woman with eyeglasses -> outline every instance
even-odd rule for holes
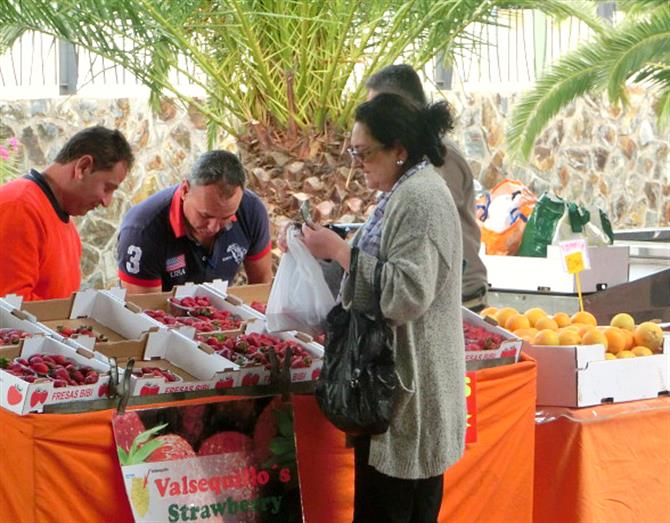
[[[322,226],[303,226],[304,243],[315,257],[335,260],[348,273],[352,259],[356,258],[355,292],[350,288],[348,275],[343,278],[341,292],[344,306],[374,312],[374,274],[378,261],[382,262],[380,304],[383,315],[392,327],[396,369],[399,385],[395,392],[393,418],[386,434],[355,438],[355,491],[354,522],[436,522],[443,494],[443,472],[462,457],[465,439],[464,352],[461,311],[461,290],[462,248],[459,217],[451,195],[444,181],[433,167],[443,164],[445,151],[441,136],[452,128],[452,117],[444,101],[421,109],[397,94],[380,94],[357,107],[349,152],[355,165],[362,170],[368,188],[381,192],[376,208],[350,244]]]

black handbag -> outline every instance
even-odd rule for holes
[[[381,275],[382,263],[378,261],[375,271],[375,300],[376,306],[374,319],[354,309],[346,310],[338,303],[329,313],[326,320],[325,352],[323,364],[315,389],[316,400],[321,410],[334,426],[351,435],[372,435],[386,432],[391,418],[394,392],[397,382],[392,344],[392,331],[382,315],[379,303],[381,292]],[[350,269],[351,285],[355,287],[355,279],[358,249],[353,248]]]

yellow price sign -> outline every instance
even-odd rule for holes
[[[575,274],[581,272],[585,270],[585,264],[583,255],[581,251],[575,251],[565,256],[565,260],[567,272],[571,274]]]

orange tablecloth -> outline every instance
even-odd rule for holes
[[[536,436],[534,503],[534,523],[582,522],[651,523],[670,522],[670,397],[655,399],[578,409],[554,408],[542,408],[538,413]]]
[[[95,523],[104,522],[122,523],[133,520],[115,456],[111,426],[111,410],[80,414],[40,414],[21,417],[0,409],[0,523],[59,521]],[[534,361],[525,361],[520,364],[478,371],[478,442],[468,447],[465,457],[446,474],[445,495],[440,521],[459,522],[530,522],[532,514],[532,482],[536,369]],[[313,398],[308,396],[295,396],[294,408],[302,494],[306,521],[310,523],[350,522],[353,503],[353,452],[344,448],[342,434],[330,426],[320,413]],[[205,402],[209,400],[193,400],[187,403]]]

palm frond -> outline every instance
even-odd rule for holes
[[[584,45],[564,57],[543,76],[529,93],[524,94],[515,106],[511,115],[507,135],[508,152],[515,158],[528,158],[536,138],[549,121],[565,106],[578,97],[601,86],[604,82],[602,69],[603,53]]]
[[[659,129],[663,130],[667,130],[670,126],[670,89],[667,89],[659,95],[659,102],[657,108],[658,121]]]
[[[0,55],[4,54],[7,50],[11,48],[16,41],[26,32],[26,28],[21,26],[8,24],[0,27]]]
[[[648,20],[641,20],[609,35],[603,39],[602,46],[609,51],[611,63],[609,70],[608,95],[611,101],[616,102],[625,99],[625,84],[626,80],[641,70],[652,61],[661,63],[670,64],[670,3],[656,10]]]

